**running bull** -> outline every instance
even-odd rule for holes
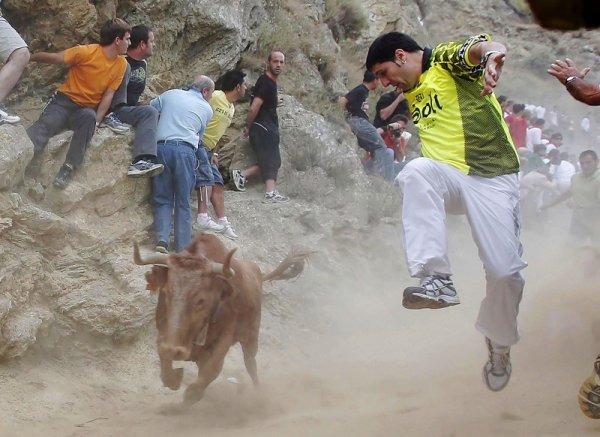
[[[261,313],[262,286],[264,281],[291,279],[299,275],[302,271],[310,252],[291,252],[272,273],[264,275],[256,263],[232,258],[236,249],[228,251],[222,242],[215,235],[201,234],[195,238],[185,250],[175,254],[154,254],[144,257],[140,255],[138,246],[134,242],[134,262],[139,265],[154,265],[146,274],[147,290],[160,292],[156,310],[157,341],[163,385],[173,390],[179,389],[183,375],[183,368],[173,369],[173,360],[195,361],[199,370],[197,380],[188,386],[184,395],[184,404],[191,404],[201,399],[206,388],[220,373],[229,348],[237,342],[241,344],[246,368],[255,386],[259,384],[256,361]]]

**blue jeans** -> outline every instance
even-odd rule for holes
[[[164,165],[164,172],[152,178],[152,194],[154,219],[157,242],[170,242],[171,217],[174,215],[174,236],[175,250],[178,252],[182,250],[190,243],[192,235],[192,212],[190,202],[190,197],[195,184],[195,173],[197,161],[194,148],[187,142],[175,140],[157,142],[157,162]]]
[[[394,178],[393,169],[393,153],[390,154],[381,136],[370,122],[364,118],[352,116],[347,121],[350,126],[352,131],[357,138],[359,147],[370,153],[373,160],[374,171],[386,180],[390,181]]]

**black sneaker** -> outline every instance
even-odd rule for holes
[[[72,178],[74,171],[74,167],[68,163],[64,163],[61,167],[58,173],[53,182],[53,184],[56,188],[63,189],[68,185]]]
[[[426,309],[424,308],[435,309],[442,308],[459,304],[460,301],[453,283],[450,278],[437,275],[431,275],[422,279],[419,286],[415,287],[408,287],[404,290],[403,297],[403,306],[408,309]]]
[[[114,133],[119,134],[126,134],[131,130],[128,126],[121,121],[115,113],[111,112],[105,116],[103,120],[99,125],[100,128],[106,127],[113,131]]]
[[[156,252],[161,253],[168,254],[168,243],[163,241],[159,241],[156,246],[155,249]]]
[[[144,160],[140,160],[135,163],[132,163],[129,167],[127,174],[127,176],[134,177],[144,177],[142,176],[151,177],[156,176],[160,174],[164,169],[163,164],[159,164]]]

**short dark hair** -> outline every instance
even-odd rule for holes
[[[589,149],[591,150],[586,150],[582,152],[581,153],[579,156],[579,160],[580,160],[586,156],[590,156],[593,159],[597,161],[598,161],[598,157],[597,153],[593,150]]]
[[[560,132],[556,132],[552,134],[550,138],[551,140],[554,139],[558,139],[562,140],[563,138],[562,134]]]
[[[246,74],[239,70],[232,70],[223,74],[216,82],[217,86],[215,87],[218,89],[226,92],[234,90],[237,85],[243,84]]]
[[[369,70],[366,70],[364,73],[363,78],[363,82],[369,83],[372,82],[377,79],[377,78],[374,73]]]
[[[124,20],[119,18],[115,18],[109,20],[105,22],[100,31],[100,46],[107,46],[112,44],[116,38],[124,38],[126,33],[131,33],[131,28],[129,24]]]
[[[399,122],[397,121],[402,121],[406,123],[408,123],[408,117],[402,114],[397,114],[391,117],[393,118],[390,119],[390,123]]]
[[[137,25],[131,28],[131,40],[130,49],[136,49],[142,41],[148,44],[149,35],[152,30],[148,27],[144,25]]]
[[[390,32],[380,36],[374,40],[369,49],[368,52],[365,65],[368,70],[371,70],[375,64],[395,60],[395,52],[398,48],[410,53],[423,50],[416,41],[406,34],[399,32]]]

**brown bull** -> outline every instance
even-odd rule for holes
[[[255,386],[259,384],[256,361],[261,313],[262,286],[264,281],[289,279],[301,274],[309,252],[293,252],[271,273],[264,276],[256,263],[232,258],[236,249],[229,251],[215,235],[201,234],[194,239],[186,249],[176,254],[154,254],[141,258],[138,246],[134,242],[134,262],[139,265],[155,264],[146,274],[147,289],[159,292],[156,314],[157,338],[163,384],[173,390],[179,389],[183,375],[183,368],[173,369],[173,360],[195,361],[199,369],[197,380],[187,387],[184,396],[185,404],[191,404],[201,399],[206,388],[221,372],[224,360],[229,348],[237,342],[241,344],[246,368]]]

